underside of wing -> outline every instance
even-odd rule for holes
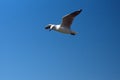
[[[67,15],[62,18],[62,22],[61,26],[64,27],[70,28],[71,25],[74,19],[77,15],[81,13],[82,9],[79,10],[74,12]]]

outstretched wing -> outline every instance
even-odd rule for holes
[[[81,13],[82,9],[79,10],[74,12],[67,15],[62,18],[62,20],[61,27],[65,27],[70,28],[70,27],[72,23],[72,22],[77,15]]]

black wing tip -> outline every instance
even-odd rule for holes
[[[77,10],[80,12],[81,12],[84,10],[82,9]]]
[[[82,12],[84,10],[80,9],[74,12],[76,12],[78,14]]]

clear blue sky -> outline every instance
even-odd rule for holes
[[[74,0],[17,0],[0,0],[0,80],[120,80],[120,1],[118,0]],[[58,24],[61,22],[61,18],[65,15],[81,8],[84,9],[82,13],[76,17],[74,22],[72,25],[72,29],[80,33],[75,36],[68,35],[57,33],[59,32],[52,31],[50,32],[43,29],[48,23]]]

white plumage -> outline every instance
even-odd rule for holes
[[[76,16],[81,13],[82,9],[79,10],[74,12],[66,15],[62,18],[62,23],[59,25],[50,24],[46,27],[45,28],[45,29],[49,29],[50,31],[53,30],[63,33],[68,34],[75,35],[77,33],[73,31],[72,32],[71,28],[70,28],[73,21]]]

